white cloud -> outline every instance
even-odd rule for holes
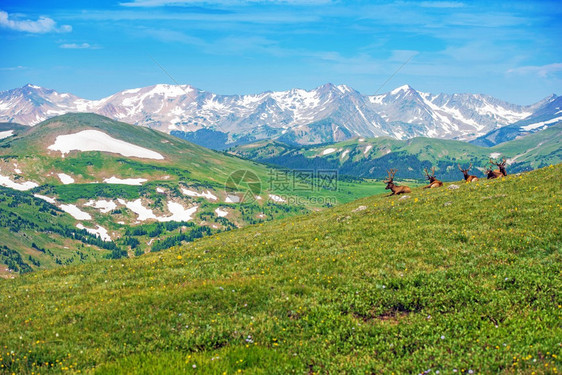
[[[88,43],[83,43],[79,44],[75,43],[64,43],[66,44],[62,44],[58,47],[65,49],[99,49],[99,47],[91,45]]]
[[[562,71],[562,63],[553,63],[549,64],[540,66],[525,66],[509,69],[506,73],[513,74],[518,74],[525,75],[529,74],[536,75],[542,78],[545,78],[554,73]]]
[[[9,71],[22,70],[27,69],[27,67],[19,65],[18,66],[8,67],[0,67],[0,71]]]
[[[63,33],[72,31],[72,27],[69,25],[63,25],[59,27],[53,19],[45,16],[41,16],[36,20],[27,20],[13,19],[6,11],[0,11],[0,27],[18,31],[33,33],[45,33],[54,32]]]

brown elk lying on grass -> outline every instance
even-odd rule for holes
[[[424,174],[425,172],[426,177],[429,181],[430,182],[429,185],[425,186],[424,189],[431,188],[442,187],[444,183],[436,179],[435,174],[435,167],[432,167],[432,172],[430,176],[429,171],[428,173],[427,169],[424,169]]]
[[[478,177],[473,175],[469,175],[468,173],[470,170],[472,166],[472,163],[469,164],[471,165],[467,168],[469,169],[462,169],[462,168],[459,163],[458,166],[458,167],[460,171],[464,174],[464,178],[466,181],[467,182],[471,182],[478,181]]]
[[[506,158],[504,157],[502,161],[503,162],[497,163],[490,158],[489,162],[491,166],[494,165],[498,166],[499,169],[495,170],[492,170],[491,167],[486,169],[487,179],[492,179],[507,176],[506,170],[505,168],[506,162]]]
[[[389,189],[393,192],[387,196],[389,196],[402,194],[411,192],[411,189],[407,186],[396,186],[393,181],[394,176],[397,171],[397,169],[392,169],[386,172],[388,172],[388,179],[384,181],[387,185],[385,189]]]

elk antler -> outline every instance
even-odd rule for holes
[[[393,179],[395,175],[398,170],[399,169],[391,169],[390,172],[389,176],[391,180]]]
[[[470,171],[471,167],[472,167],[472,163],[470,163],[469,168],[468,167],[467,172]]]
[[[394,173],[393,175],[392,169],[388,170],[387,171],[388,177],[386,182],[391,182],[393,179]]]
[[[435,175],[435,167],[432,167],[432,177],[436,176]]]
[[[463,172],[464,172],[462,168],[459,163],[457,164],[460,171]]]

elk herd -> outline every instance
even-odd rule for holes
[[[501,162],[496,162],[490,158],[489,162],[490,166],[486,168],[484,173],[487,177],[487,179],[492,179],[507,176],[507,173],[505,168],[506,164],[505,156]],[[385,189],[393,191],[389,196],[402,194],[411,192],[411,189],[407,186],[397,186],[394,182],[394,177],[398,169],[390,169],[388,172],[388,179],[383,182],[387,184]],[[429,185],[425,186],[424,189],[442,187],[444,183],[435,177],[435,167],[433,167],[430,174],[428,170],[424,168],[424,174],[429,181]],[[459,169],[463,174],[465,182],[474,182],[480,180],[477,176],[468,174],[472,167],[472,162],[467,169],[463,169],[460,164],[457,164]],[[494,170],[493,165],[497,166],[499,168]]]

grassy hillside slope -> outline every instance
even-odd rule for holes
[[[265,141],[234,147],[230,152],[248,159],[284,167],[303,166],[340,169],[340,174],[368,178],[381,178],[386,176],[386,171],[391,168],[398,168],[402,177],[423,179],[423,169],[436,166],[438,178],[448,181],[461,180],[462,175],[457,168],[457,162],[467,166],[472,162],[475,169],[485,167],[490,157],[505,156],[508,160],[508,173],[513,173],[530,170],[561,162],[562,123],[536,133],[491,148],[478,146],[466,142],[427,138],[416,138],[402,141],[388,138],[354,139],[329,145],[303,147],[293,146],[277,141]],[[475,170],[472,173],[482,176],[481,171]]]
[[[102,116],[87,113],[57,116],[0,141],[0,185],[8,180],[11,186],[30,182],[40,185],[25,193],[17,193],[22,200],[34,202],[33,194],[38,194],[53,202],[53,208],[72,205],[89,215],[90,219],[74,219],[64,213],[41,216],[42,226],[78,226],[94,230],[100,226],[119,248],[112,256],[139,255],[149,251],[159,251],[201,235],[306,212],[315,208],[346,202],[381,191],[385,186],[378,182],[339,181],[337,188],[321,187],[314,181],[294,182],[289,174],[286,179],[289,190],[273,179],[279,171],[261,164],[211,150],[154,130],[115,121]],[[48,149],[58,137],[77,133],[84,130],[96,130],[119,140],[131,143],[162,155],[162,160],[123,156],[115,152],[83,151],[74,150],[62,157],[61,152]],[[12,248],[25,258],[35,253],[30,244],[40,242],[52,250],[40,265],[28,262],[30,269],[50,268],[57,265],[56,257],[69,258],[83,245],[71,241],[76,230],[68,232],[66,240],[55,241],[49,246],[45,232],[30,229],[22,241],[12,243]],[[225,187],[230,175],[237,171],[251,171],[258,186],[253,192],[262,199],[242,204],[229,199],[229,195],[243,196],[248,181],[232,183],[227,193]],[[191,217],[176,215],[173,223],[157,223],[171,217],[174,205],[184,210],[194,210]],[[106,179],[145,179],[137,185],[106,183]],[[0,226],[0,240],[11,237],[12,233],[9,225]],[[26,216],[28,208],[24,203],[14,207],[13,212]],[[151,210],[152,218],[143,219],[141,213]],[[0,269],[10,268],[0,256]],[[89,257],[74,257],[74,262],[88,261]],[[0,216],[5,214],[6,205],[0,204]],[[271,194],[284,198],[272,200]],[[61,175],[68,180],[64,184]],[[291,190],[291,184],[299,187]]]
[[[561,370],[562,305],[561,164],[525,174],[473,184],[461,184],[458,189],[413,190],[409,198],[374,196],[309,215],[260,224],[206,238],[163,253],[34,273],[12,280],[0,280],[0,346],[0,369],[9,373],[84,371],[107,374],[246,373],[417,373],[430,370],[434,373],[554,373]]]
[[[29,272],[36,269],[42,269],[65,265],[94,261],[106,257],[119,257],[119,250],[114,243],[105,242],[85,230],[81,230],[75,227],[73,219],[57,207],[29,194],[2,187],[0,187],[0,277],[14,277],[15,274]]]

